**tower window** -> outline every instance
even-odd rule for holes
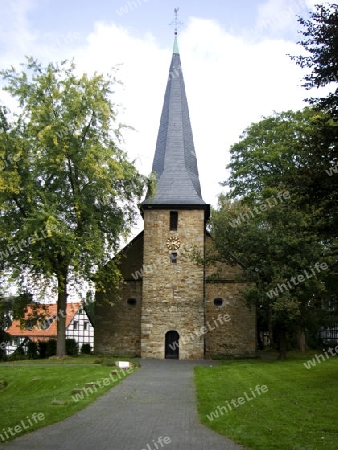
[[[171,259],[171,263],[176,264],[177,264],[177,254],[178,253],[174,252],[170,254]]]
[[[175,231],[177,230],[178,222],[178,212],[174,211],[171,211],[170,214],[170,229],[171,231]]]

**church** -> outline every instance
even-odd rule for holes
[[[241,295],[245,285],[237,280],[241,268],[219,263],[210,266],[196,261],[192,254],[205,255],[206,249],[212,245],[212,240],[206,229],[211,207],[202,198],[200,182],[178,45],[176,33],[153,162],[153,170],[157,178],[155,193],[147,195],[140,208],[144,223],[144,230],[129,243],[120,253],[121,262],[120,269],[125,280],[117,299],[112,293],[110,300],[112,305],[101,301],[98,294],[95,309],[95,353],[162,359],[207,359],[228,356],[254,356],[256,351],[256,312],[245,305]]]

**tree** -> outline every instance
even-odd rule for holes
[[[12,338],[6,331],[11,324],[13,319],[21,319],[25,313],[27,305],[32,301],[32,296],[27,293],[23,293],[17,296],[10,296],[6,297],[0,294],[0,361],[7,358],[5,347],[6,349],[6,343]]]
[[[10,314],[10,310],[8,306],[8,303],[4,301],[4,297],[0,296],[0,361],[5,360],[6,360],[7,355],[6,354],[6,344],[10,338],[9,334],[6,331],[11,322]]]
[[[301,32],[305,39],[298,42],[307,52],[307,55],[291,56],[300,67],[313,69],[311,72],[305,75],[303,86],[307,89],[317,88],[335,83],[337,86],[338,78],[338,4],[333,4],[329,5],[315,5],[315,11],[312,12],[309,20],[300,17],[298,21],[304,28]],[[306,99],[310,104],[315,105],[321,110],[330,114],[333,119],[338,120],[338,88],[326,97]]]
[[[308,192],[304,192],[302,185],[314,174],[312,156],[318,145],[322,145],[320,138],[322,116],[310,108],[301,111],[276,114],[250,126],[241,137],[241,141],[231,146],[231,175],[225,184],[231,187],[229,194],[220,198],[219,210],[211,212],[211,230],[217,254],[213,256],[232,264],[240,264],[243,269],[243,275],[249,283],[245,295],[247,302],[261,308],[276,327],[280,342],[280,358],[286,358],[286,333],[317,327],[323,315],[321,305],[323,297],[330,294],[326,282],[337,259],[337,238],[326,231],[325,220],[330,230],[333,222],[328,214],[326,202],[322,205],[316,201],[309,201]],[[325,157],[321,169],[324,177]]]
[[[305,99],[318,111],[315,129],[316,133],[311,134],[311,141],[308,146],[311,150],[311,164],[308,170],[298,171],[298,189],[302,191],[303,196],[308,193],[307,200],[320,206],[323,212],[322,222],[323,228],[327,230],[327,235],[336,235],[338,227],[338,166],[337,144],[338,140],[338,90],[337,86],[338,78],[338,3],[329,5],[316,5],[308,20],[301,18],[297,19],[304,29],[301,32],[304,39],[298,42],[306,51],[306,55],[290,56],[301,67],[305,69],[313,69],[303,77],[304,82],[303,86],[308,90],[325,86],[334,88],[326,97],[318,97]]]
[[[1,72],[8,92],[19,100],[20,112],[11,122],[3,108],[0,118],[0,209],[0,250],[6,266],[15,271],[13,276],[25,271],[37,280],[46,279],[55,281],[58,293],[57,344],[57,354],[62,357],[65,353],[65,314],[69,285],[79,280],[96,280],[100,288],[99,275],[102,271],[113,285],[120,280],[118,268],[110,263],[110,273],[100,270],[118,249],[122,237],[127,237],[135,216],[135,202],[141,198],[148,180],[137,172],[133,162],[129,162],[126,155],[118,146],[122,130],[116,124],[116,113],[111,98],[114,79],[96,74],[89,78],[85,73],[77,79],[74,63],[49,64],[45,67],[30,57],[20,73],[13,68]]]
[[[264,188],[275,188],[281,185],[292,192],[304,206],[310,204],[317,209],[317,224],[318,232],[326,238],[336,234],[338,227],[338,177],[336,177],[338,160],[337,144],[338,140],[338,128],[330,119],[328,114],[309,108],[299,111],[288,111],[275,114],[251,125],[243,134],[240,141],[231,147],[231,163],[229,167],[233,172],[227,183],[232,190],[233,197],[248,196],[254,196]]]

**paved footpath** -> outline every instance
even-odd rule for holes
[[[191,450],[240,450],[242,447],[202,425],[198,422],[196,395],[193,380],[193,366],[198,365],[216,365],[215,361],[144,360],[140,360],[141,368],[83,410],[63,421],[46,427],[18,438],[8,444],[0,445],[0,449],[25,450]]]

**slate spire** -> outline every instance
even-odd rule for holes
[[[195,151],[183,76],[177,41],[177,31],[175,34],[173,52],[165,94],[152,169],[157,174],[157,183],[155,193],[152,197],[147,197],[143,203],[144,206],[149,205],[155,206],[164,205],[178,206],[182,205],[206,205],[201,196],[201,191]]]

